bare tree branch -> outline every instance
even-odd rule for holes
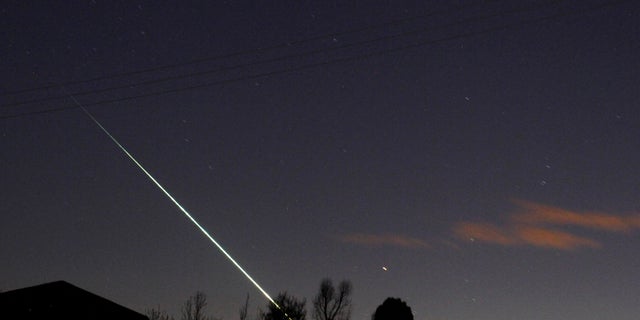
[[[349,320],[351,315],[351,298],[352,286],[350,282],[345,280],[341,281],[338,286],[338,291],[336,294],[336,290],[331,280],[325,277],[321,282],[319,291],[313,302],[314,309],[313,316],[314,320]]]
[[[246,298],[245,303],[239,310],[239,314],[240,320],[246,320],[247,316],[249,301],[249,294],[247,294]]]
[[[275,299],[275,301],[280,308],[276,307],[273,303],[268,303],[268,308],[266,312],[259,310],[259,319],[264,320],[306,320],[306,312],[305,308],[306,300],[304,299],[299,300],[292,296],[290,296],[285,292],[279,294]]]
[[[181,320],[207,320],[207,317],[205,315],[204,310],[207,304],[206,296],[203,292],[197,291],[195,295],[190,297],[184,304],[181,310],[182,316]]]

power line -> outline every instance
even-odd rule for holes
[[[549,15],[533,19],[488,28],[478,31],[468,32],[442,38],[425,41],[399,47],[362,54],[349,57],[332,60],[276,70],[268,72],[234,78],[207,83],[164,90],[104,100],[86,104],[85,106],[93,106],[118,102],[185,91],[201,88],[258,78],[266,77],[329,65],[359,60],[381,55],[402,51],[439,43],[486,34],[511,28],[534,24],[563,17],[581,14],[618,5],[631,0],[619,0],[606,2],[580,10]],[[52,108],[27,112],[4,116],[0,116],[0,119],[7,119],[39,114],[42,114],[78,108],[77,106],[64,106],[66,107]]]
[[[423,15],[419,15],[401,19],[392,20],[384,23],[371,25],[345,31],[333,33],[327,33],[307,38],[275,44],[267,47],[251,49],[196,59],[185,62],[165,65],[97,77],[86,79],[65,82],[61,85],[68,86],[130,76],[152,72],[183,67],[201,63],[225,59],[253,54],[263,53],[319,40],[326,39],[378,29],[385,27],[394,26],[416,20],[449,13],[477,5],[479,3],[486,3],[498,0],[478,0],[464,6],[456,6],[443,10],[431,12]],[[0,93],[0,96],[14,95],[47,89],[55,88],[59,84],[50,84],[42,86],[16,90],[8,92]]]
[[[553,0],[537,3],[531,3],[527,6],[485,15],[477,16],[450,23],[440,25],[433,27],[422,28],[415,30],[403,32],[397,34],[360,41],[334,47],[322,49],[316,49],[294,54],[286,55],[274,58],[256,61],[248,63],[234,65],[215,69],[189,73],[155,79],[129,84],[112,86],[104,88],[74,92],[71,94],[75,97],[108,92],[117,90],[149,85],[195,77],[204,76],[226,71],[234,70],[293,59],[356,47],[369,45],[378,42],[387,41],[399,38],[452,27],[471,23],[509,14],[536,10],[560,3],[565,0]],[[15,107],[23,105],[58,100],[66,98],[66,95],[59,95],[6,104],[1,106],[3,108]]]

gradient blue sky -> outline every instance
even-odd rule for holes
[[[241,81],[87,107],[273,296],[283,290],[311,301],[323,277],[354,282],[353,319],[367,319],[388,295],[406,300],[419,319],[442,320],[557,320],[636,319],[640,313],[639,202],[640,182],[640,6],[633,1],[588,1],[497,1],[340,2],[318,1],[197,3],[128,1],[9,2],[0,9],[1,70],[0,183],[0,291],[62,279],[139,311],[158,306],[177,317],[181,303],[198,289],[208,294],[210,314],[233,320],[247,293],[251,294],[250,316],[267,302],[259,293],[79,109],[15,116],[45,110],[74,106],[68,98],[16,106],[20,102],[64,94],[58,87],[15,95],[6,92],[174,64],[246,50],[249,54],[113,79],[64,86],[72,93],[130,84],[130,88],[76,97],[84,104],[242,77]],[[134,86],[141,81],[217,69],[239,63],[251,66],[145,86]],[[318,53],[259,65],[253,62],[312,50]],[[391,36],[386,40],[332,51],[328,48]],[[347,34],[342,33],[393,21],[398,23]],[[252,75],[293,68],[291,72],[256,77]],[[288,46],[268,51],[254,50],[288,42]],[[302,43],[296,41],[330,34],[340,34]],[[349,61],[302,67],[352,57]],[[554,16],[534,23],[522,22]]]

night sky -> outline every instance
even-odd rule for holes
[[[308,1],[210,1],[197,3],[148,1],[5,1],[0,9],[0,290],[5,291],[62,279],[140,312],[157,306],[178,317],[181,304],[198,289],[208,295],[209,314],[233,320],[249,292],[251,320],[268,302],[73,101],[75,97],[155,176],[271,295],[284,291],[311,301],[323,277],[353,281],[353,319],[368,319],[387,296],[401,297],[414,311],[416,320],[555,320],[638,319],[640,307],[640,5],[635,1]]]

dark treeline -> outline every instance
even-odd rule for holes
[[[326,278],[321,281],[319,289],[312,302],[311,319],[316,320],[350,320],[352,304],[351,298],[353,289],[350,281],[343,280],[335,287],[331,279]],[[277,306],[270,302],[266,304],[265,309],[258,308],[256,320],[307,320],[306,298],[296,298],[285,291],[278,294],[274,300]],[[147,309],[146,314],[150,320],[219,320],[221,319],[206,313],[207,300],[204,293],[197,291],[194,295],[188,298],[182,305],[179,318],[175,318],[159,308]],[[413,315],[410,307],[402,299],[389,297],[378,307],[372,315],[372,320],[413,320]],[[245,302],[240,308],[238,314],[238,320],[247,320],[249,305],[249,296],[247,295]]]

